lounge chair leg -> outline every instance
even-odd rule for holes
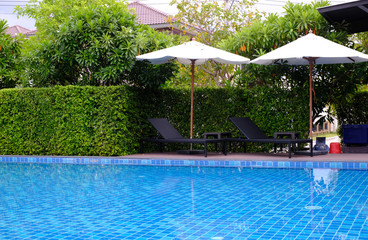
[[[207,157],[207,144],[205,141],[204,146],[204,156]]]
[[[143,148],[144,150],[143,145],[144,141],[142,140],[141,139],[139,146],[139,153],[142,154],[143,152]]]
[[[226,148],[228,147],[226,145],[227,141],[223,141],[222,146],[222,151],[224,155],[227,155]]]
[[[291,158],[291,144],[289,141],[288,145],[288,149],[289,159]]]
[[[310,156],[313,157],[313,142],[311,139],[310,144]]]

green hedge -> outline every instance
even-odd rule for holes
[[[130,93],[126,88],[118,87],[105,88],[89,87],[55,87],[57,88],[34,89],[23,89],[1,90],[0,95],[0,154],[15,154],[66,155],[119,155],[131,152],[136,146],[134,134],[130,131],[128,120],[130,108],[134,106],[130,104]]]
[[[340,126],[347,124],[368,124],[368,92],[357,92],[345,100],[336,105],[336,109],[337,119]],[[341,139],[343,138],[342,133],[341,127],[338,131]]]
[[[0,155],[55,155],[98,156],[112,156],[133,154],[139,152],[139,140],[145,137],[149,137],[157,134],[148,122],[146,118],[168,118],[172,123],[185,137],[189,137],[190,119],[190,90],[176,89],[167,89],[157,90],[139,89],[125,86],[105,87],[87,87],[67,86],[69,87],[14,89],[5,89],[0,91]],[[281,90],[276,88],[264,88],[260,87],[252,90],[232,89],[207,89],[199,88],[195,89],[194,114],[194,137],[202,137],[204,132],[223,131],[232,131],[235,137],[239,135],[228,119],[232,116],[249,116],[269,135],[276,131],[300,131],[306,138],[308,131],[308,93],[306,89]],[[152,146],[148,150],[156,150]]]

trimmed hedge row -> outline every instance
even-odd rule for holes
[[[340,103],[336,105],[336,109],[337,119],[340,126],[347,124],[368,124],[368,92],[357,92],[345,101],[341,101]],[[343,138],[343,133],[341,127],[338,131],[341,139]]]
[[[112,156],[133,154],[139,152],[139,140],[157,134],[148,122],[146,118],[167,118],[185,137],[189,137],[190,119],[190,91],[181,89],[163,89],[157,90],[139,89],[126,86],[102,87],[88,87],[69,86],[65,87],[16,89],[5,89],[0,91],[0,155],[59,155],[92,156]],[[204,132],[223,131],[231,131],[235,136],[239,135],[228,119],[232,116],[249,116],[269,135],[276,131],[299,131],[306,137],[308,133],[308,93],[306,89],[281,90],[276,88],[259,87],[251,90],[233,89],[207,89],[199,88],[195,89],[194,114],[194,137],[202,137]],[[155,150],[151,146],[148,150]]]
[[[119,155],[131,151],[135,146],[133,133],[128,128],[129,122],[127,113],[132,106],[129,101],[129,92],[126,88],[68,87],[57,87],[55,88],[33,89],[23,89],[1,90],[0,95],[0,154],[51,155]]]

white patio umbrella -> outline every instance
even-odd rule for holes
[[[312,103],[313,81],[313,69],[315,64],[329,64],[352,63],[356,63],[368,61],[368,55],[362,53],[331,41],[319,36],[317,36],[310,31],[306,36],[301,37],[296,40],[285,45],[259,57],[251,61],[251,63],[263,65],[268,65],[280,63],[283,61],[287,61],[284,63],[291,65],[310,65],[310,79],[309,77],[310,86],[309,90],[310,96],[310,116],[309,137],[312,138]]]
[[[210,60],[220,63],[225,64],[237,64],[237,65],[249,63],[250,59],[241,56],[219,49],[200,43],[194,40],[184,43],[180,45],[175,46],[145,54],[136,57],[137,60],[147,60],[153,64],[160,64],[167,63],[171,60],[175,59],[179,62],[187,65],[191,64],[191,73],[192,77],[191,88],[191,114],[190,118],[191,122],[190,131],[190,138],[194,137],[193,136],[193,110],[194,96],[193,92],[194,88],[194,66],[203,64]]]

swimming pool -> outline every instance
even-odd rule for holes
[[[224,168],[214,167],[173,167],[151,166],[97,165],[0,163],[0,238],[7,239],[171,239],[368,239],[368,171],[327,169]]]

